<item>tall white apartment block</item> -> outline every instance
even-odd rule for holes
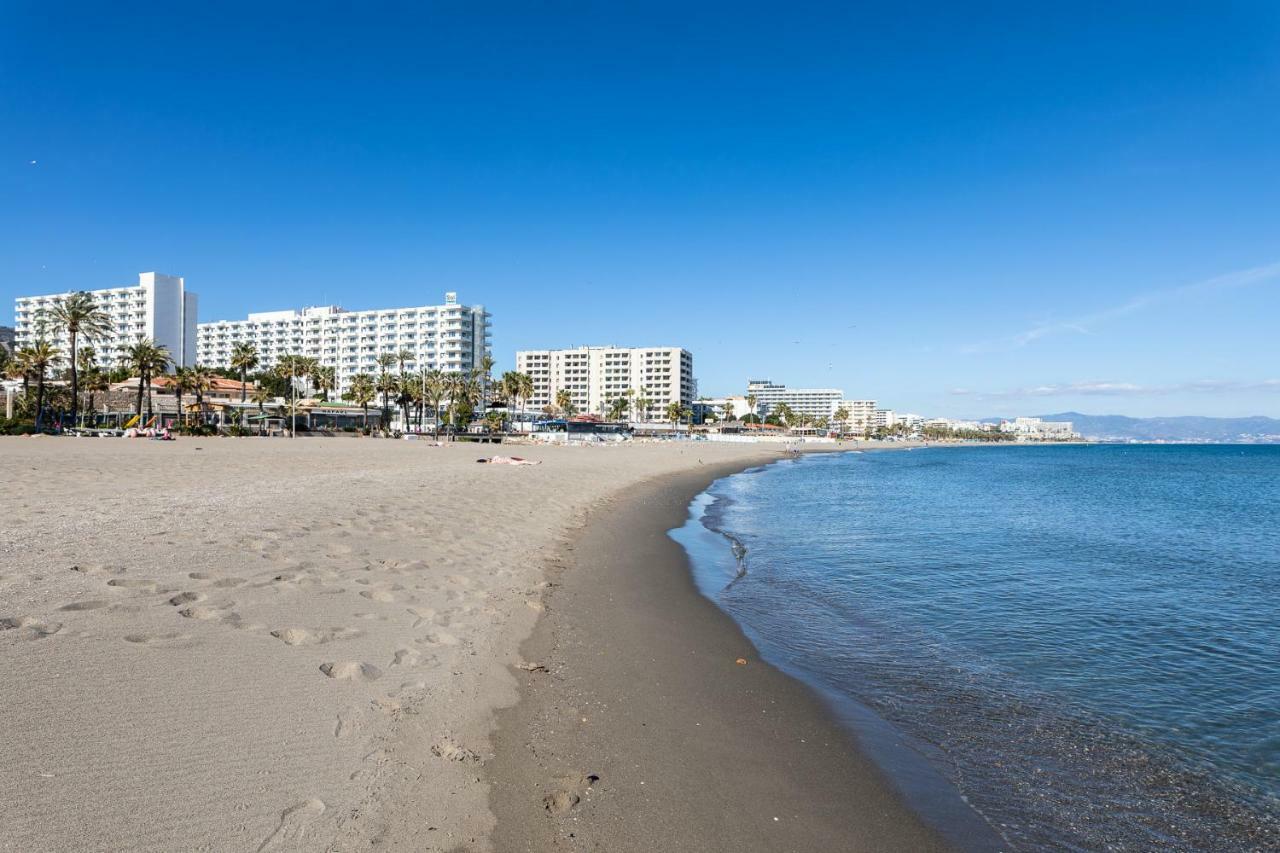
[[[581,414],[605,414],[616,399],[632,391],[632,399],[648,400],[645,412],[632,411],[642,420],[664,420],[667,406],[673,402],[686,406],[691,406],[696,392],[691,352],[679,347],[645,347],[587,346],[571,349],[520,351],[516,353],[516,370],[529,375],[533,382],[534,392],[528,404],[535,410],[554,404],[558,391],[567,390],[571,394],[574,408]]]
[[[758,407],[763,409],[766,416],[778,405],[785,403],[793,412],[815,418],[823,417],[830,418],[843,400],[844,392],[839,389],[807,389],[789,388],[766,379],[748,381],[747,396],[754,396]]]
[[[100,365],[113,366],[118,362],[127,346],[142,338],[149,338],[167,348],[175,366],[188,366],[196,362],[197,295],[186,290],[183,277],[147,272],[139,274],[139,283],[135,285],[88,291],[110,316],[112,331],[109,337],[99,340],[78,339],[78,346],[92,345]],[[29,346],[43,337],[61,351],[63,365],[69,358],[69,338],[48,318],[48,313],[59,300],[72,294],[67,292],[52,295],[19,297],[15,300],[15,343],[18,348]]]
[[[261,369],[274,366],[281,357],[294,354],[317,358],[322,365],[335,367],[338,393],[346,390],[352,378],[359,373],[378,374],[378,355],[411,353],[404,369],[458,372],[474,369],[490,351],[491,316],[481,305],[467,306],[458,303],[456,293],[448,292],[442,305],[355,311],[329,306],[249,314],[246,320],[200,323],[198,331],[198,363],[211,367],[229,367],[233,346],[239,342],[252,344],[257,350]]]
[[[841,400],[836,405],[836,411],[842,408],[847,411],[848,415],[845,423],[850,430],[856,432],[862,432],[876,427],[876,400]]]

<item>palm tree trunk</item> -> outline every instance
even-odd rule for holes
[[[151,379],[150,370],[147,373],[146,393],[147,401],[147,421],[150,422],[154,416]]]
[[[140,369],[139,376],[139,382],[137,390],[136,415],[140,422],[143,412],[143,399],[145,375],[145,371]]]
[[[43,424],[44,382],[45,380],[43,368],[38,375],[37,380],[37,394],[35,424],[37,432],[41,432]]]
[[[242,367],[240,371],[241,391],[241,398],[240,400],[242,407],[246,400],[246,387],[247,373],[246,369]]]
[[[70,351],[71,395],[71,422],[74,427],[77,423],[78,407],[78,384],[77,361],[77,332],[69,329]]]

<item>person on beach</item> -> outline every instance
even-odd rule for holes
[[[532,465],[541,464],[541,462],[514,456],[495,456],[477,459],[477,463],[488,464],[527,465]]]

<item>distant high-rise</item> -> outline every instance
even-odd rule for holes
[[[339,394],[346,390],[352,377],[360,373],[378,374],[377,356],[385,353],[397,356],[402,352],[410,354],[404,369],[456,372],[474,369],[490,351],[491,315],[481,306],[458,305],[456,293],[449,292],[443,305],[354,311],[329,306],[249,314],[246,320],[207,322],[198,326],[198,362],[209,367],[229,367],[233,345],[239,342],[252,344],[257,350],[261,368],[273,367],[282,356],[296,354],[316,358],[322,365],[334,366]]]
[[[95,350],[98,362],[106,367],[116,364],[127,346],[142,338],[148,338],[167,348],[176,367],[194,365],[196,357],[197,295],[186,290],[183,278],[152,272],[139,273],[139,284],[88,291],[110,316],[113,330],[109,337],[101,340],[78,339],[78,346],[91,345]],[[72,294],[66,292],[52,295],[18,297],[15,301],[15,337],[18,348],[28,346],[41,339],[48,340],[60,349],[63,363],[69,356],[69,341],[63,330],[56,328],[47,314],[59,300]]]

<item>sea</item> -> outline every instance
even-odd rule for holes
[[[692,503],[687,524],[670,534],[687,549],[697,587],[740,625],[767,660],[815,688],[912,805],[963,850],[1280,850],[1280,446],[1054,445],[942,447],[807,455],[720,479]]]

